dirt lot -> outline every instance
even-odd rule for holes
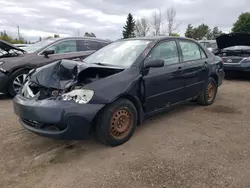
[[[250,81],[231,80],[225,81],[218,94],[217,99],[211,107],[205,107],[194,104],[185,104],[150,119],[140,126],[130,141],[120,147],[112,148],[107,147],[93,141],[66,142],[47,139],[35,135],[21,128],[16,117],[13,113],[11,99],[1,99],[0,104],[0,184],[0,188],[15,187],[43,188],[48,187],[72,188],[127,187],[139,188],[146,187],[195,187],[200,188],[217,187],[250,187],[250,103]]]

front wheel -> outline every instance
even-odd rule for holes
[[[30,70],[24,69],[20,70],[18,70],[13,73],[10,77],[8,85],[8,91],[10,95],[14,97],[19,91],[22,86],[24,85],[27,75],[29,71]]]
[[[205,87],[201,93],[200,94],[198,98],[198,101],[203,105],[207,105],[205,106],[211,105],[214,101],[216,97],[217,91],[218,88],[217,83],[214,78],[210,77],[208,80],[208,81]]]
[[[137,111],[133,103],[128,100],[124,99],[120,99],[105,108],[102,112],[97,118],[96,133],[98,139],[103,143],[107,145],[113,146],[117,146],[122,144],[129,140],[130,138],[133,134],[136,128],[137,118]]]

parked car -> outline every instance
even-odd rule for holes
[[[216,39],[217,41],[218,47],[218,51],[214,54],[219,56],[223,59],[224,63],[224,68],[225,72],[229,73],[230,72],[249,72],[250,70],[250,33],[230,33],[232,34],[228,34],[222,35]]]
[[[25,50],[22,49],[7,42],[2,40],[0,40],[0,61],[1,59],[2,58],[15,57],[25,53]]]
[[[17,54],[13,57],[3,58],[0,59],[0,94],[4,94],[9,93],[14,97],[23,85],[26,77],[26,76],[31,69],[43,66],[53,62],[56,60],[64,59],[68,59],[81,60],[97,50],[101,48],[109,43],[108,41],[99,39],[92,38],[72,37],[67,38],[54,38],[42,41],[31,45],[25,49],[25,53],[21,54]],[[11,48],[16,49],[18,48],[12,45]],[[24,52],[24,50],[21,51]]]
[[[20,118],[21,124],[27,129],[39,135],[53,138],[64,139],[84,139],[91,133],[96,133],[98,139],[107,145],[116,146],[126,142],[133,134],[136,128],[136,125],[141,123],[143,119],[156,113],[181,103],[193,99],[197,99],[202,105],[210,105],[214,102],[218,88],[222,83],[224,75],[223,66],[221,58],[215,56],[199,43],[190,39],[175,37],[147,37],[143,38],[136,38],[116,41],[94,53],[85,59],[83,63],[75,61],[64,60],[55,62],[35,70],[28,75],[29,79],[25,84],[21,91],[14,99],[14,111]]]
[[[200,40],[199,42],[203,45],[211,52],[212,52],[218,48],[217,45],[217,44],[216,40]]]

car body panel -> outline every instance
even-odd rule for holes
[[[153,111],[161,109],[174,104],[180,101],[186,100],[183,98],[183,94],[185,86],[185,79],[184,64],[182,64],[176,63],[178,64],[174,64],[159,68],[149,69],[149,70],[143,77],[143,78],[145,85],[145,98],[146,102],[145,107],[145,111],[146,113],[150,113]],[[183,70],[180,70],[180,67],[183,67]]]
[[[104,105],[100,104],[86,104],[84,109],[82,109],[82,105],[70,102],[61,101],[61,103],[57,101],[46,100],[38,101],[32,100],[28,100],[19,95],[14,98],[14,110],[17,115],[21,117],[20,121],[23,126],[33,132],[40,135],[45,136],[51,137],[59,139],[85,139],[89,134],[91,126],[92,121],[98,111],[103,108]],[[63,126],[66,125],[65,129],[57,131],[51,130],[46,130],[39,128],[39,125],[31,126],[31,122],[27,121],[31,119],[33,122],[42,122],[48,126],[52,126],[55,124],[59,126]]]

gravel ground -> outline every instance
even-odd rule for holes
[[[185,187],[203,188],[212,187],[216,188],[225,187],[250,187],[250,127],[249,123],[250,117],[250,81],[231,80],[225,82],[220,88],[215,103],[208,107],[200,106],[194,103],[185,104],[153,117],[140,126],[130,141],[121,146],[113,148],[107,147],[93,141],[78,141],[70,142],[47,139],[35,135],[21,128],[16,117],[13,113],[11,99],[0,99],[0,178],[0,188],[17,187],[43,188],[47,187],[70,188],[129,187],[135,188],[162,187],[180,188]]]

